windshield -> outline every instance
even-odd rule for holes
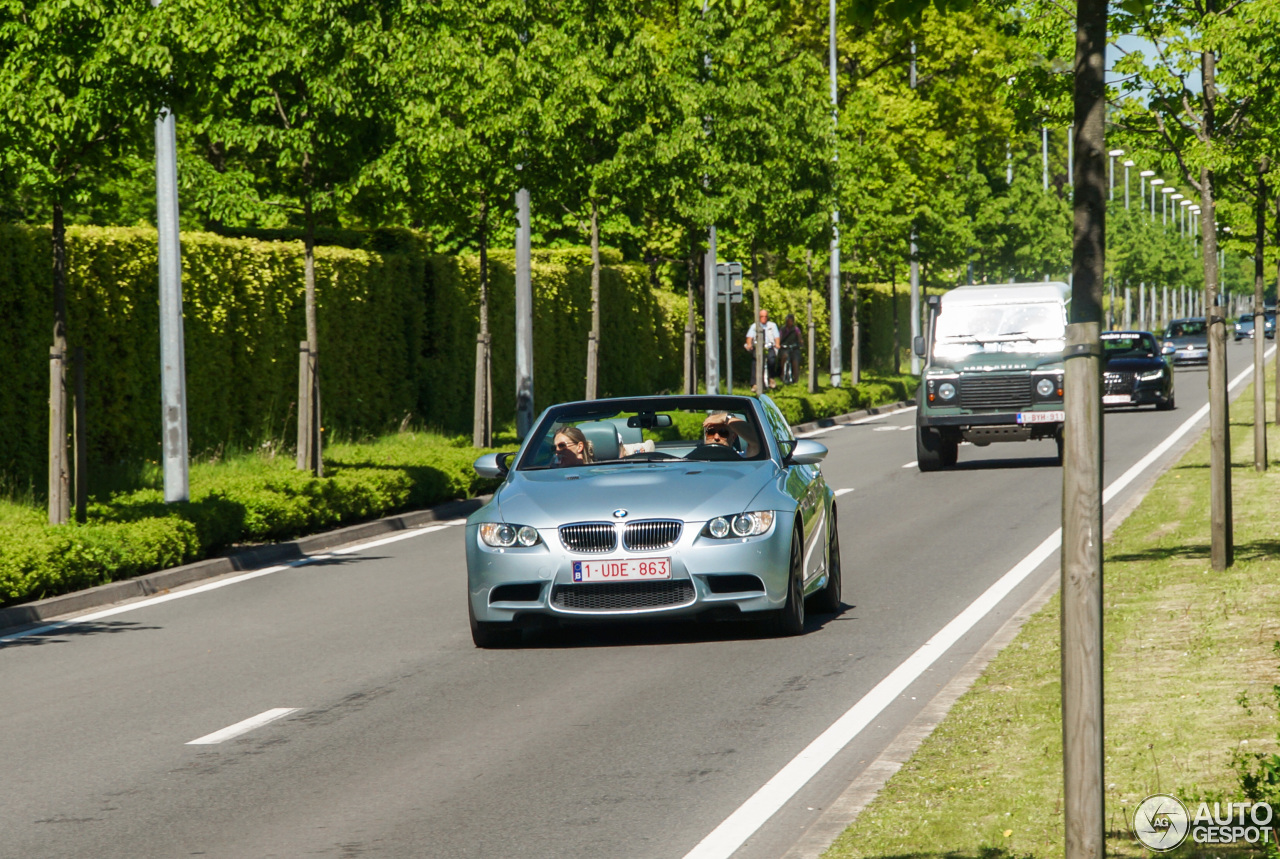
[[[1065,346],[1065,312],[1061,303],[944,306],[935,323],[935,357],[951,359],[979,352],[1053,353],[1062,351]]]
[[[582,468],[605,463],[635,465],[677,460],[717,463],[767,459],[768,452],[752,410],[739,399],[724,402],[725,408],[678,408],[687,404],[676,400],[621,401],[629,407],[612,410],[604,400],[582,406],[585,411],[575,412],[571,406],[555,408],[538,427],[520,463],[519,470]]]
[[[1207,330],[1207,325],[1205,321],[1201,320],[1188,320],[1184,321],[1171,323],[1166,333],[1166,338],[1187,337],[1192,337],[1205,335]]]
[[[1102,342],[1106,359],[1153,356],[1156,351],[1156,342],[1153,336],[1146,334],[1128,334],[1124,335],[1103,335]]]

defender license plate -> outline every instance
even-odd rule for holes
[[[671,579],[670,558],[633,558],[606,560],[576,561],[572,562],[572,581],[577,582],[614,582],[664,580]]]
[[[1023,412],[1017,414],[1017,422],[1020,424],[1049,423],[1061,422],[1065,421],[1065,411],[1038,411],[1036,412]]]

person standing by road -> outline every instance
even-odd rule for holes
[[[769,321],[767,310],[761,309],[759,313],[759,321],[753,324],[748,331],[745,346],[752,356],[752,377],[753,381],[752,390],[756,390],[756,381],[758,377],[758,371],[756,365],[756,337],[761,336],[763,340],[765,356],[765,377],[768,381],[768,387],[772,390],[776,385],[771,377],[776,371],[776,357],[779,346],[779,332],[775,323]]]
[[[785,383],[794,383],[800,379],[800,355],[804,343],[802,331],[795,320],[794,314],[788,313],[780,332],[780,343],[781,373]],[[789,378],[786,370],[790,369]]]

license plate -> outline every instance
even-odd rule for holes
[[[1036,412],[1025,412],[1017,414],[1017,422],[1020,424],[1047,423],[1065,422],[1065,411],[1038,411]]]
[[[664,580],[671,578],[670,558],[628,558],[624,559],[577,561],[572,562],[572,581],[577,582],[614,582]]]
[[[1132,396],[1127,394],[1108,394],[1102,396],[1102,402],[1105,404],[1130,404],[1132,401]]]

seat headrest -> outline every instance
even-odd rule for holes
[[[610,460],[619,458],[619,440],[616,426],[611,421],[594,421],[578,424],[577,427],[591,443],[594,453],[595,460]]]

